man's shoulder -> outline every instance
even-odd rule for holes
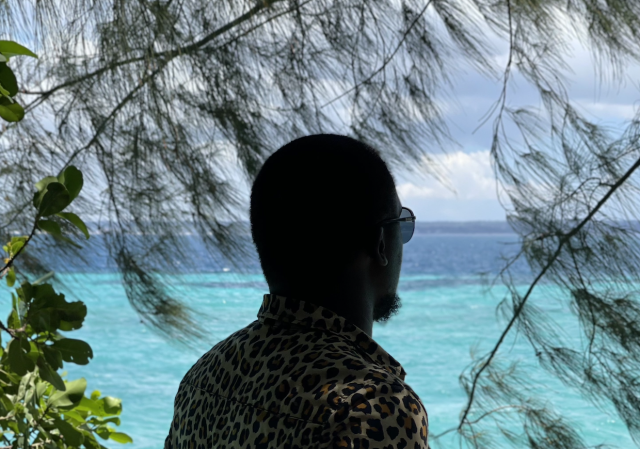
[[[190,384],[196,386],[206,377],[213,375],[223,369],[225,364],[230,364],[235,365],[232,359],[237,358],[239,354],[238,350],[246,341],[250,340],[256,329],[260,327],[260,323],[256,320],[242,328],[238,330],[216,344],[198,359],[194,365],[188,370],[181,383]]]
[[[351,411],[367,413],[377,408],[380,413],[386,410],[388,414],[392,415],[396,409],[406,410],[415,415],[426,413],[425,409],[419,397],[411,387],[396,375],[389,373],[377,366],[370,366],[363,372],[345,378],[345,382],[340,389],[341,398]]]
[[[363,447],[366,442],[370,448],[399,447],[428,449],[428,418],[426,410],[416,393],[402,380],[393,374],[381,380],[376,369],[372,369],[370,374],[346,384],[342,390],[343,394],[340,405],[331,415],[327,424],[321,449],[342,447],[347,448]],[[375,376],[372,380],[371,375]]]

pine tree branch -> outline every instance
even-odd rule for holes
[[[193,52],[219,35],[242,22],[249,19],[265,6],[260,7],[256,6],[249,12],[240,17],[194,44],[169,52],[160,53],[156,55],[162,61],[159,67],[140,81],[136,87],[119,103],[103,121],[94,134],[88,143],[84,146],[75,150],[70,156],[60,171],[61,172],[81,153],[92,146],[105,129],[110,119],[114,117],[135,95],[144,86],[166,67],[167,64],[175,57]],[[294,9],[291,8],[273,16],[248,30],[240,35],[225,43],[227,45],[236,40],[250,33],[281,16],[287,14]],[[275,0],[270,3],[265,1],[258,4],[269,6],[274,3],[279,2],[284,0]],[[304,4],[308,3],[312,0],[307,0]]]
[[[512,12],[511,0],[506,1],[508,19],[509,41],[509,48],[508,59],[503,74],[503,78],[502,89],[499,98],[480,120],[479,124],[473,132],[474,133],[486,123],[497,109],[499,111],[494,126],[494,140],[504,110],[506,105],[507,91],[508,85],[510,78],[513,63],[514,47],[514,34]]]
[[[404,33],[396,46],[389,56],[387,56],[381,65],[366,78],[342,93],[320,106],[321,109],[337,101],[370,81],[387,67],[387,66],[393,59],[404,43],[406,39],[422,16],[424,15],[431,4],[434,0],[429,0],[418,14]]]
[[[251,9],[230,22],[212,32],[198,41],[188,45],[153,54],[153,59],[165,59],[167,62],[178,56],[192,53],[199,50],[205,45],[221,35],[254,17],[260,11],[274,4],[285,0],[261,0]],[[36,107],[57,91],[77,84],[122,66],[146,60],[149,56],[139,56],[115,62],[77,78],[68,81],[39,93],[42,97],[36,100],[25,108],[27,111]],[[264,25],[267,21],[259,25]],[[31,90],[31,94],[36,93]]]
[[[105,129],[110,120],[132,99],[139,90],[146,86],[146,84],[164,69],[170,60],[163,60],[158,68],[141,80],[136,87],[129,92],[112,110],[97,128],[89,142],[82,147],[76,149],[69,157],[66,162],[62,167],[59,172],[60,175],[78,155],[89,148],[96,143],[98,139]]]
[[[480,375],[489,366],[510,330],[515,322],[519,317],[526,303],[534,289],[550,268],[559,256],[565,244],[584,227],[603,206],[609,199],[627,180],[640,166],[640,159],[638,159],[610,188],[585,218],[574,228],[560,239],[557,249],[532,283],[516,308],[513,316],[500,336],[496,344],[486,360],[474,376],[471,391],[469,395],[469,400],[457,429],[460,430],[465,423],[466,419],[474,401],[475,393]]]

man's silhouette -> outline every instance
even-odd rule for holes
[[[176,395],[174,416],[164,449],[193,448],[390,448],[426,449],[428,424],[426,411],[415,392],[404,382],[405,370],[371,338],[373,321],[387,321],[401,305],[397,293],[403,246],[413,235],[415,216],[401,206],[390,170],[376,151],[355,139],[334,135],[314,135],[294,140],[269,156],[252,186],[250,218],[252,234],[270,293],[265,295],[256,320],[216,345],[195,364],[185,376]]]

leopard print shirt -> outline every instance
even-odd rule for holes
[[[418,396],[404,381],[406,373],[399,363],[358,327],[329,310],[311,303],[274,295],[265,295],[256,320],[217,344],[190,369],[181,383],[175,399],[174,415],[164,449],[250,448],[255,449],[285,448],[408,449],[427,449],[428,420],[426,411]]]

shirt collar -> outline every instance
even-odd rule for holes
[[[355,325],[328,309],[312,303],[292,298],[269,294],[265,294],[257,316],[260,322],[264,324],[264,319],[268,318],[287,323],[294,323],[309,328],[319,329],[328,332],[334,333],[348,340],[354,344],[369,357],[372,361],[380,366],[388,372],[397,376],[404,381],[406,374],[402,366],[367,334]]]

